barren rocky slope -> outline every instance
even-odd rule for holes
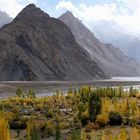
[[[69,28],[61,21],[57,19],[51,17],[32,4],[30,4],[20,12],[18,16],[9,24],[0,29],[0,54],[1,52],[0,59],[0,80],[86,80],[106,78],[106,76],[103,71],[99,68],[97,63],[91,59],[87,51],[78,44],[75,39]]]
[[[139,76],[140,74],[140,67],[138,63],[124,54],[119,48],[116,48],[110,44],[105,44],[98,40],[94,35],[88,28],[84,26],[80,20],[73,16],[73,14],[69,11],[66,12],[66,13],[62,15],[59,19],[69,26],[78,43],[89,52],[93,60],[99,64],[99,65],[106,74],[112,76]]]

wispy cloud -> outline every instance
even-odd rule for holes
[[[115,20],[121,25],[128,30],[132,32],[140,32],[140,0],[114,0],[114,3],[99,5],[91,5],[89,6],[84,3],[82,3],[78,6],[76,6],[72,3],[69,1],[68,1],[62,0],[64,1],[60,1],[56,7],[57,10],[64,9],[66,9],[72,11],[75,16],[79,18],[90,28],[92,25],[94,23],[102,19],[107,20]]]
[[[25,6],[26,5],[30,3],[36,3],[36,0],[25,0],[27,1],[23,0],[0,0],[0,10],[7,12],[11,17],[15,17]]]

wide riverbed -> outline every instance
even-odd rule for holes
[[[48,96],[53,95],[53,93],[57,90],[55,89],[59,89],[63,91],[67,91],[67,89],[71,87],[71,88],[75,88],[79,87],[83,85],[89,85],[93,87],[113,86],[125,86],[126,88],[132,85],[136,88],[139,89],[140,85],[140,77],[113,77],[112,79],[100,80],[82,81],[1,81],[0,84],[0,98],[4,98],[6,97],[15,95],[16,89],[19,87],[23,88],[26,91],[24,92],[28,92],[29,89],[33,89],[37,94],[37,96]]]

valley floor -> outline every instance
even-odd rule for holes
[[[140,85],[140,79],[130,79],[132,80],[126,79],[120,79],[122,80],[116,79],[106,79],[108,80],[103,80],[79,81],[0,81],[0,98],[6,98],[4,97],[14,96],[18,87],[19,87],[23,88],[25,92],[28,92],[29,88],[30,89],[34,90],[39,97],[45,96],[49,96],[53,94],[54,91],[56,91],[56,89],[59,89],[65,92],[66,90],[67,92],[68,88],[77,88],[84,85],[89,85],[93,87],[113,86],[125,86]]]
[[[38,98],[33,90],[25,91],[21,88],[17,88],[16,92],[16,96],[0,99],[0,140],[28,140],[36,138],[36,140],[55,140],[53,139],[62,140],[113,140],[111,139],[120,140],[127,140],[128,138],[131,140],[139,140],[140,136],[140,91],[129,87],[129,92],[125,91],[123,87],[107,87],[93,88],[90,86],[83,86],[74,89],[70,88],[66,91],[66,95],[63,91],[57,89],[52,96]],[[26,82],[22,82],[27,87],[31,87]],[[46,82],[43,84],[39,84],[45,86]],[[14,85],[16,85],[15,83],[9,82]],[[55,83],[49,83],[50,85]],[[6,137],[6,139],[3,138]]]

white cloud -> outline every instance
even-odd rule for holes
[[[15,17],[25,6],[25,4],[28,5],[26,4],[32,3],[36,3],[36,0],[26,0],[28,1],[24,4],[21,2],[24,2],[24,0],[0,0],[0,9],[1,11],[5,11],[7,13],[12,17]]]
[[[87,5],[83,3],[81,4],[77,7],[73,5],[70,1],[61,1],[56,7],[57,10],[62,9],[66,9],[73,12],[74,15],[79,18],[88,26],[94,22],[96,22],[98,20],[102,19],[106,19],[106,20],[112,17],[113,19],[113,15],[116,10],[116,5],[114,4],[107,5],[107,4],[102,5],[88,6]]]
[[[37,0],[28,0],[29,3],[37,3]]]
[[[130,9],[136,11],[140,8],[140,0],[122,0],[125,5]]]
[[[81,20],[82,20],[84,24],[90,28],[91,25],[101,19],[108,20],[115,20],[126,29],[132,32],[135,32],[140,33],[140,0],[115,0],[114,3],[110,4],[98,5],[94,5],[88,6],[85,4],[81,4],[78,6],[73,5],[70,1],[66,1],[62,0],[64,1],[59,2],[57,6],[56,7],[57,10],[62,9],[66,9],[72,11],[73,14]]]

